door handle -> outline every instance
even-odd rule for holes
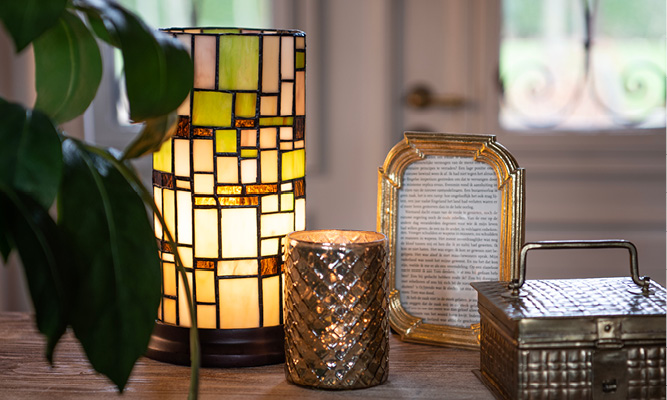
[[[425,109],[431,107],[435,107],[451,109],[458,109],[464,107],[469,103],[463,96],[450,94],[438,95],[434,95],[431,89],[424,85],[415,85],[410,90],[405,97],[405,101],[408,106],[420,109]]]

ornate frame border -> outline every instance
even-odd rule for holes
[[[399,290],[396,286],[396,247],[399,205],[399,195],[405,170],[411,164],[432,155],[456,157],[470,157],[477,161],[489,164],[496,174],[498,181],[498,188],[501,192],[500,253],[499,278],[504,282],[516,277],[520,250],[524,241],[525,191],[525,179],[524,170],[518,167],[516,160],[501,144],[497,143],[494,135],[404,132],[404,139],[391,149],[379,170],[378,181],[377,230],[387,235],[389,251],[389,319],[391,327],[399,334],[402,340],[421,343],[467,348],[478,348],[476,327],[464,328],[436,324],[424,323],[422,318],[412,315],[405,310],[401,303]]]

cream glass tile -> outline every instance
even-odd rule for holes
[[[240,278],[236,279],[222,279],[218,281],[219,287],[220,329],[238,329],[259,327],[259,291],[257,278]]]
[[[174,238],[176,234],[176,226],[175,203],[175,195],[173,190],[167,189],[163,189],[163,217],[166,223],[166,227],[172,235]]]
[[[257,257],[257,210],[254,208],[239,208],[221,209],[221,231],[222,257],[227,258],[244,258]]]
[[[301,230],[305,230],[305,225],[306,227],[305,220],[306,211],[305,204],[305,198],[299,198],[295,200],[295,230],[299,231]]]
[[[293,88],[294,84],[291,82],[283,82],[281,88],[281,103],[280,105],[281,115],[293,115]]]
[[[278,96],[262,96],[260,102],[260,114],[263,116],[277,116],[277,106],[278,100],[277,102]]]
[[[276,139],[277,132],[276,128],[273,127],[269,128],[260,128],[260,148],[264,149],[271,148],[276,148],[277,138]]]
[[[282,236],[290,232],[294,231],[294,213],[279,213],[275,214],[267,214],[261,216],[261,237]]]
[[[195,297],[197,302],[216,302],[215,289],[215,276],[213,270],[195,270],[195,280],[196,292]]]
[[[278,195],[276,194],[277,195],[273,195],[263,196],[261,199],[261,209],[262,213],[266,213],[279,211],[278,210]]]
[[[281,75],[282,79],[294,79],[294,37],[281,37]]]
[[[198,328],[205,329],[213,329],[217,328],[217,322],[216,318],[217,316],[216,305],[197,305],[197,324]]]
[[[215,89],[216,57],[216,36],[205,36],[195,36],[194,72],[194,88],[211,89]]]
[[[178,292],[179,292],[178,297],[179,325],[182,326],[189,327],[191,323],[190,313],[188,305],[187,297],[183,280],[181,273],[178,276],[179,283]],[[192,272],[186,272],[186,274],[191,293],[192,293]]]
[[[280,325],[280,310],[282,306],[280,302],[280,276],[274,276],[272,277],[264,278],[262,282],[263,302],[263,326],[275,326]]]
[[[243,147],[255,147],[257,142],[257,131],[255,130],[242,130],[241,133],[241,138],[240,145]]]
[[[163,265],[163,290],[165,295],[176,296],[177,292],[176,285],[176,271],[174,263],[163,262],[162,267]]]
[[[217,209],[194,209],[194,257],[211,258],[218,258],[218,216]]]
[[[194,174],[194,194],[214,194],[214,174]]]
[[[265,36],[263,40],[262,77],[262,92],[266,93],[269,92],[278,92],[279,86],[279,70],[278,66],[279,60],[279,37],[269,37]]]
[[[174,172],[176,176],[190,177],[190,144],[189,140],[185,139],[174,139]]]
[[[218,261],[218,276],[250,275],[258,275],[258,261],[255,259],[250,259],[246,260],[240,260]]]
[[[273,183],[278,181],[278,152],[275,150],[270,150],[266,151],[261,151],[260,155],[261,171],[261,179],[262,183]]]
[[[235,157],[217,157],[217,183],[230,183],[234,184],[239,182],[238,169],[238,159]]]
[[[178,247],[178,253],[182,263],[185,268],[193,268],[193,262],[194,264],[193,255],[193,251],[191,247],[179,246]]]
[[[213,172],[213,140],[200,139],[198,140],[196,139],[192,141],[193,145],[193,170],[196,172]]]
[[[293,140],[293,128],[291,127],[280,127],[280,140]]]
[[[265,239],[261,241],[261,256],[269,256],[276,255],[278,254],[279,244],[279,240],[276,238],[272,238],[268,239]]]
[[[247,184],[248,183],[257,183],[257,161],[258,160],[254,159],[241,160],[241,183]]]
[[[170,324],[176,324],[176,300],[167,298],[162,298],[162,306],[164,314],[163,321]]]
[[[289,182],[281,184],[281,191],[291,191],[293,187],[292,182]]]
[[[297,71],[296,74],[295,99],[295,115],[305,115],[305,71]]]
[[[189,191],[177,190],[177,213],[178,235],[176,239],[178,244],[187,244],[192,245],[192,197]]]
[[[159,210],[162,215],[162,188],[157,187],[153,187],[154,196],[154,200],[158,210]],[[159,219],[154,214],[154,231],[158,239],[162,239],[163,233],[162,226]]]

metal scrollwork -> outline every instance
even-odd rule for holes
[[[559,71],[554,65],[554,60],[534,60],[507,70],[500,76],[501,88],[501,100],[507,115],[512,115],[512,124],[526,128],[549,129],[563,126],[572,115],[580,108],[585,107],[587,115],[603,115],[608,122],[604,123],[604,127],[665,126],[665,110],[667,86],[667,78],[664,68],[649,59],[632,60],[622,67],[619,72],[613,72],[613,68],[603,68],[608,61],[604,60],[597,50],[595,25],[598,15],[599,0],[583,0],[584,28],[580,68],[575,76],[569,76],[563,71]],[[565,87],[571,88],[567,94],[562,92]]]

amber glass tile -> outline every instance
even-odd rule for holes
[[[274,193],[278,191],[277,185],[273,184],[264,184],[260,185],[247,185],[246,188],[246,193],[249,194],[259,194]]]
[[[305,37],[301,36],[300,37],[296,37],[296,49],[305,49]]]
[[[301,197],[305,196],[305,182],[303,179],[299,179],[294,181],[294,193],[296,197]]]
[[[255,127],[255,120],[253,119],[243,119],[237,118],[235,121],[235,127],[247,128],[254,127]]]
[[[258,205],[258,197],[220,197],[219,202],[221,206],[254,206]]]
[[[273,257],[269,258],[261,259],[260,263],[261,265],[261,275],[271,275],[276,274],[278,273],[279,261],[277,257]]]
[[[161,243],[161,247],[163,252],[173,253],[172,248],[172,246],[166,241],[160,241]]]
[[[190,119],[188,116],[179,116],[179,118],[177,128],[175,135],[175,136],[182,137],[189,137]]]
[[[174,184],[173,181],[174,179],[173,174],[166,173],[162,173],[162,186],[166,188],[173,188]]]
[[[242,186],[239,186],[236,185],[232,186],[218,186],[216,192],[220,195],[240,195],[242,192]]]
[[[160,171],[154,170],[153,169],[152,176],[152,181],[154,185],[161,185],[161,175]]]
[[[204,260],[196,260],[196,268],[203,269],[214,269],[215,265],[215,263],[214,261]]]
[[[197,205],[211,205],[215,206],[216,204],[215,198],[211,197],[195,197],[194,200],[194,204]]]
[[[209,137],[213,136],[213,129],[209,128],[194,128],[193,131],[193,136],[200,136]]]
[[[300,140],[304,139],[305,133],[305,118],[303,117],[296,117],[294,123],[294,139],[296,140]]]

